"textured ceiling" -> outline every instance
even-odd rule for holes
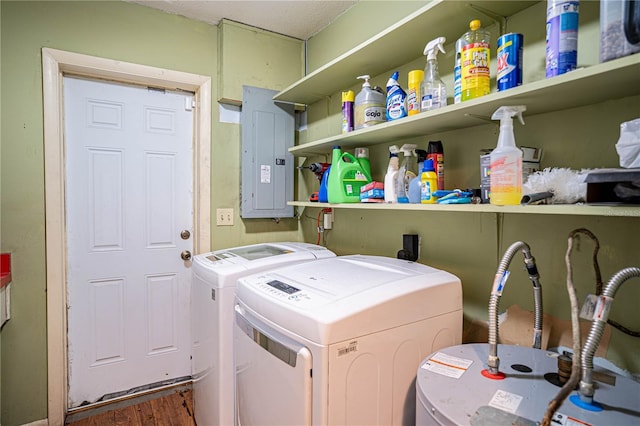
[[[131,2],[216,25],[223,18],[228,19],[267,30],[306,40],[321,30],[347,9],[354,5],[358,1],[326,0],[293,0],[281,1],[259,0],[128,0]]]

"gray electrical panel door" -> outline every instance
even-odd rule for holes
[[[287,201],[293,199],[293,180],[294,176],[293,157],[287,150],[294,145],[294,105],[276,102],[272,98],[277,91],[248,86],[243,86],[243,97],[241,119],[242,147],[241,160],[241,218],[276,218],[293,217],[293,206],[287,206]]]

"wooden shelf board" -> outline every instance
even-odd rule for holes
[[[526,105],[525,120],[527,116],[557,111],[640,94],[640,54],[636,54],[586,68],[576,70],[560,76],[534,82],[502,92],[496,92],[477,99],[408,117],[395,121],[383,123],[375,126],[310,142],[290,148],[290,152],[295,155],[326,154],[333,145],[339,145],[345,149],[394,141],[475,126],[486,123],[477,116],[488,119],[497,108],[503,105]]]
[[[537,1],[492,1],[480,0],[468,2],[455,0],[436,0],[427,4],[415,12],[319,68],[274,96],[274,100],[311,104],[343,89],[348,82],[355,84],[357,76],[365,73],[374,76],[387,71],[392,64],[403,64],[420,57],[427,42],[439,36],[445,36],[449,43],[454,42],[473,19],[477,19],[479,13],[471,8],[469,4],[490,10],[499,15],[508,17],[539,2]],[[384,55],[384,60],[379,59]]]
[[[416,204],[382,203],[355,203],[337,204],[302,201],[289,201],[288,205],[299,207],[350,209],[356,209],[374,211],[411,211],[434,212],[491,213],[524,214],[574,215],[591,216],[634,217],[640,217],[640,205],[591,205],[583,204],[561,205],[531,205],[497,206],[489,204],[476,204],[444,205],[434,204],[430,205]]]

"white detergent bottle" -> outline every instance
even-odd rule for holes
[[[394,145],[388,148],[390,152],[389,157],[389,162],[387,172],[385,176],[384,185],[384,199],[386,203],[397,203],[397,198],[395,189],[397,176],[399,168],[399,162],[398,155],[399,151],[398,146]]]
[[[416,162],[414,160],[414,152],[416,148],[416,144],[404,144],[400,149],[403,153],[403,161],[397,175],[396,184],[396,195],[398,203],[409,203],[409,183],[417,174]]]
[[[356,78],[365,80],[362,86],[362,90],[357,95],[355,99],[354,112],[355,129],[359,129],[372,126],[386,121],[386,98],[384,93],[378,87],[372,88],[369,82],[370,75],[363,75]]]
[[[490,154],[490,203],[496,205],[516,205],[520,204],[522,197],[522,151],[516,147],[512,120],[513,116],[518,116],[519,121],[524,125],[522,114],[526,109],[526,105],[518,106],[503,106],[497,109],[492,116],[492,120],[500,120],[500,131],[497,146]]]
[[[447,101],[446,86],[439,75],[437,60],[437,55],[438,51],[445,53],[443,45],[446,41],[446,37],[439,37],[427,43],[424,50],[423,54],[427,56],[427,62],[420,90],[421,96],[420,111],[422,112],[436,109],[447,106]]]

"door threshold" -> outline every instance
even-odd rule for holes
[[[169,384],[161,385],[148,389],[138,391],[88,404],[78,407],[67,409],[65,423],[70,423],[113,410],[122,408],[159,398],[179,391],[192,390],[192,379],[185,379]]]

